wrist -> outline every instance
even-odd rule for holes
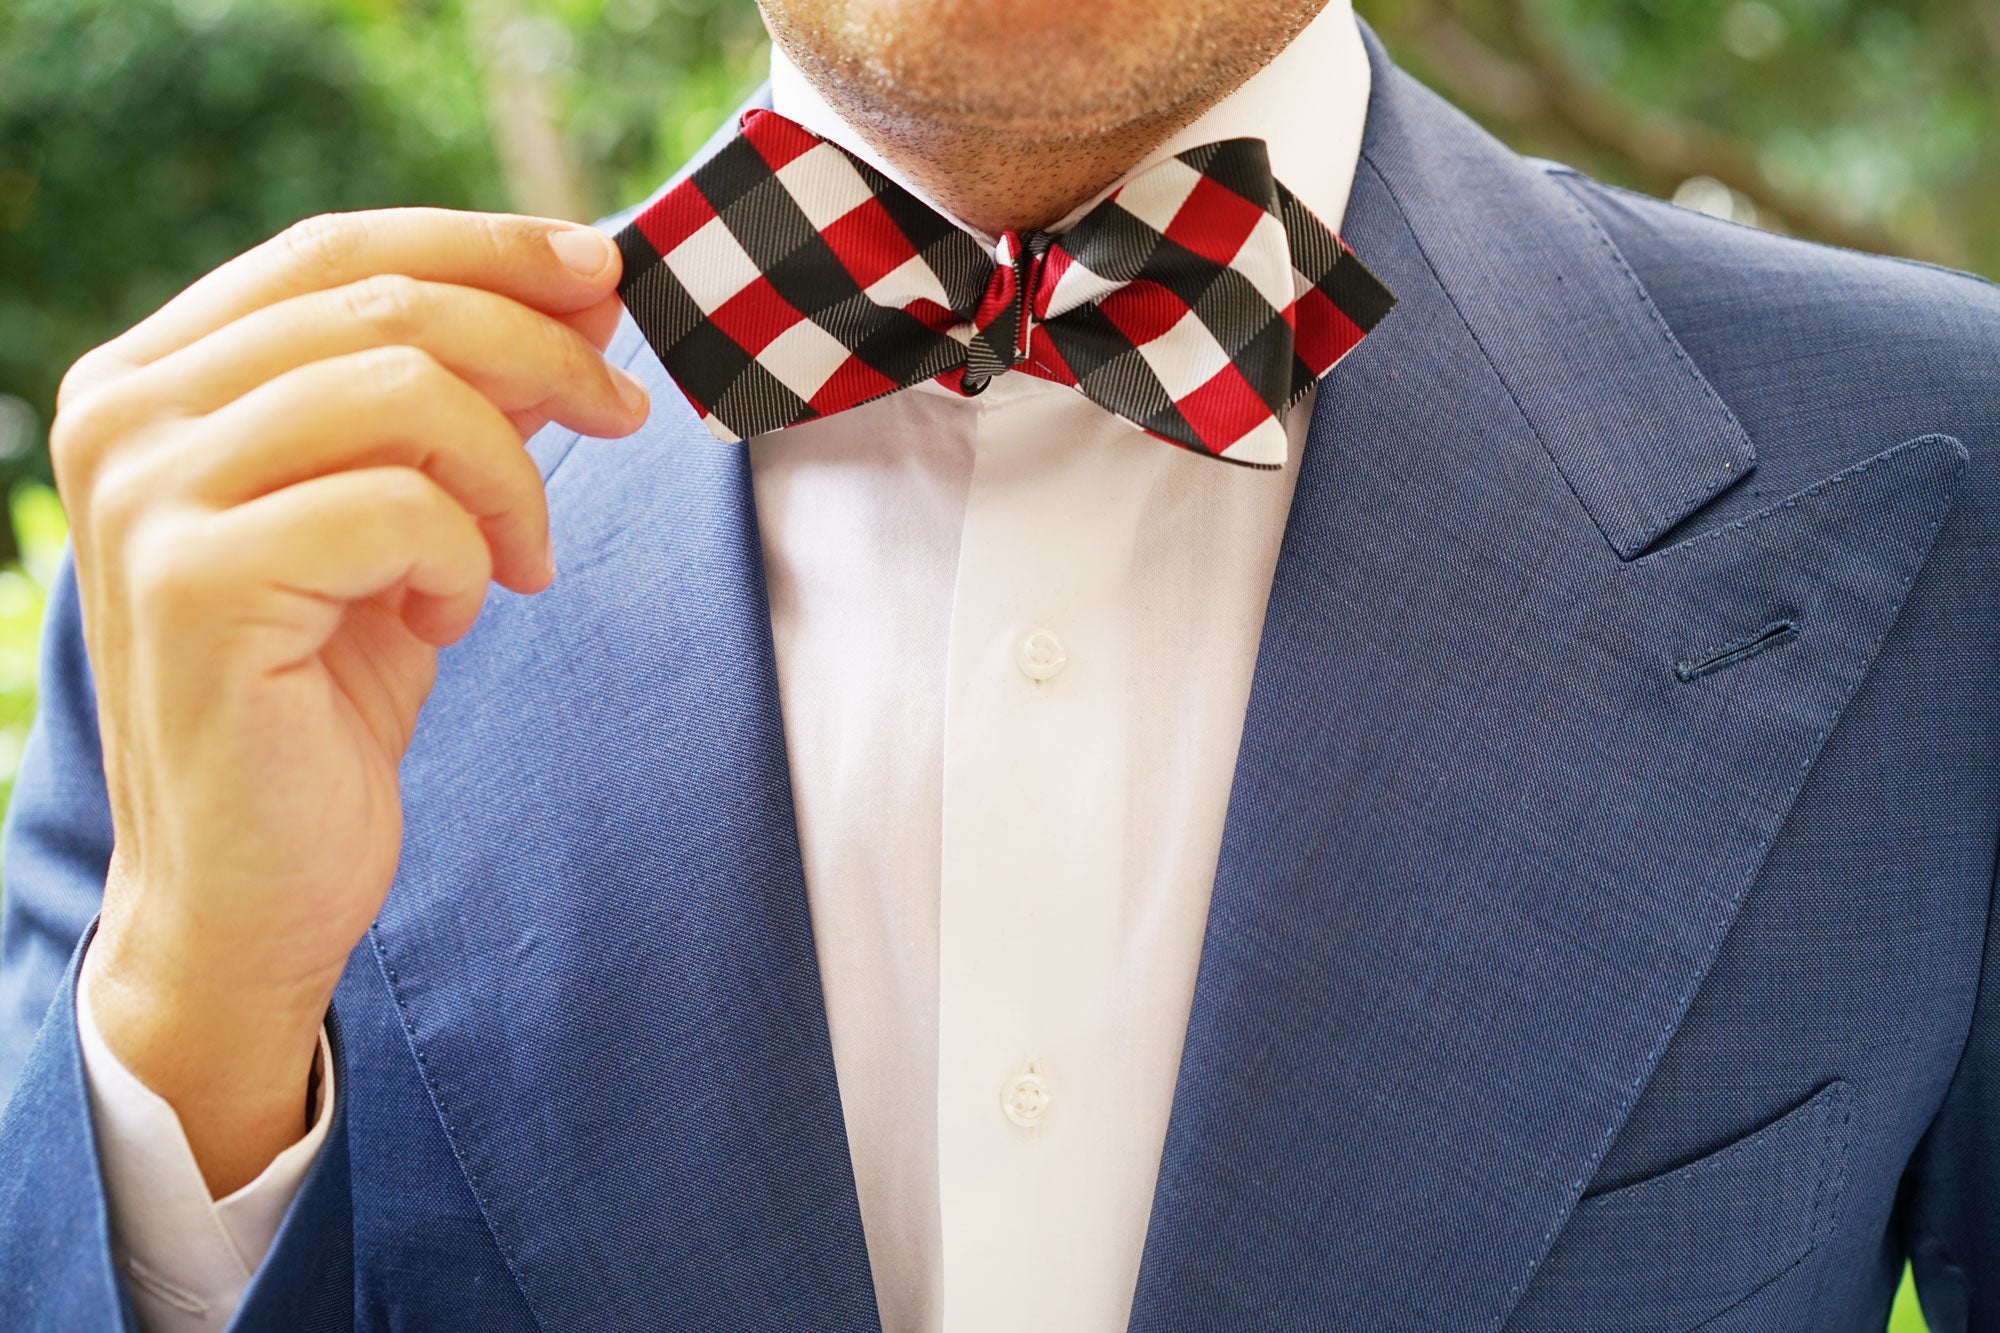
[[[86,954],[78,984],[89,986],[92,1009],[103,1035],[122,1061],[164,1097],[182,1069],[206,1082],[218,1080],[264,1086],[276,1079],[305,1078],[299,1052],[313,1050],[331,998],[333,979],[281,988],[252,987],[225,969],[204,967],[197,959],[175,956],[172,950],[147,946],[102,928]]]
[[[294,990],[278,995],[236,990],[190,978],[183,968],[134,967],[130,952],[99,934],[86,953],[77,984],[87,992],[91,1018],[103,1042],[133,1076],[173,1107],[213,1196],[221,1198],[257,1176],[269,1161],[303,1135],[309,1123],[310,1085],[329,996],[314,1001]]]

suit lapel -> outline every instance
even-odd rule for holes
[[[1133,1329],[1492,1329],[1501,1326],[1594,1171],[1692,1000],[1816,754],[1866,670],[1948,505],[1961,456],[1950,440],[1916,440],[1770,512],[1641,558],[1646,546],[1754,465],[1749,440],[1678,348],[1622,260],[1556,183],[1510,155],[1391,67],[1370,34],[1376,93],[1345,235],[1399,297],[1391,317],[1323,384],[1269,606],[1132,1324]],[[1767,630],[1772,646],[1710,672],[1696,669]]]
[[[1504,1320],[1674,1031],[1822,740],[1857,685],[1948,500],[1957,457],[1947,443],[1919,440],[1816,495],[1688,545],[1632,558],[1755,463],[1742,431],[1682,356],[1615,254],[1563,194],[1395,73],[1370,35],[1376,95],[1345,235],[1399,295],[1398,308],[1322,389],[1267,618],[1133,1328],[1494,1327]],[[543,1326],[870,1330],[878,1326],[806,911],[746,455],[669,411],[633,441],[577,443],[549,487],[562,572],[554,591],[528,600],[502,592],[447,663],[407,760],[405,859],[373,942],[417,1059],[483,1213]],[[1789,617],[1798,638],[1730,668],[1682,682],[1673,668]],[[635,357],[660,402],[678,401],[650,357]]]
[[[873,1331],[878,1324],[834,1074],[796,837],[746,452],[716,442],[684,412],[667,412],[629,441],[579,441],[549,483],[560,575],[552,590],[530,600],[497,590],[471,637],[450,653],[404,768],[407,826],[400,874],[373,935],[381,967],[452,1145],[501,1249],[544,1328]],[[631,362],[660,403],[678,402],[649,356]]]

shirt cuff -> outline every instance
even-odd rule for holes
[[[278,1155],[257,1178],[219,1201],[211,1198],[175,1110],[124,1066],[101,1037],[91,1013],[85,975],[79,975],[75,992],[78,1034],[109,1214],[114,1259],[146,1333],[223,1333],[252,1275],[264,1259],[289,1206],[328,1133],[335,1094],[330,1046],[323,1027],[318,1046],[317,1107],[306,1135]]]

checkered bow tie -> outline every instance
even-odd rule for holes
[[[1395,299],[1342,242],[1271,176],[1263,141],[1238,138],[1197,147],[1142,171],[1065,232],[1005,233],[994,256],[978,241],[861,160],[771,111],[746,112],[738,136],[642,213],[617,238],[626,262],[619,292],[662,363],[716,436],[730,441],[826,416],[932,378],[970,396],[1010,368],[1069,386],[1142,430],[1203,454],[1254,466],[1280,466],[1287,451],[1282,415],[1386,314]]]

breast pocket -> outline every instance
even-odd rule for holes
[[[1506,1327],[1512,1333],[1595,1333],[1608,1327],[1690,1331],[1725,1312],[1805,1259],[1830,1233],[1844,1185],[1853,1094],[1850,1084],[1838,1080],[1780,1119],[1681,1169],[1580,1201]]]

